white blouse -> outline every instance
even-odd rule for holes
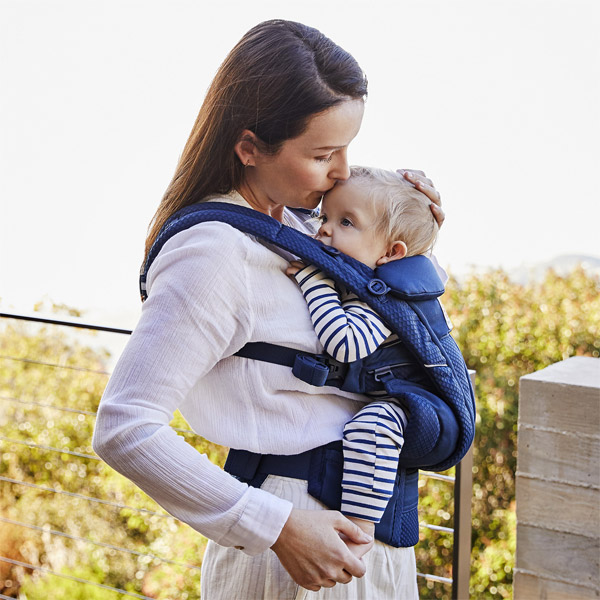
[[[344,425],[363,404],[365,397],[329,387],[315,388],[293,377],[290,368],[232,355],[248,342],[264,341],[312,352],[323,352],[314,332],[305,301],[296,283],[284,275],[288,262],[255,239],[222,222],[206,222],[174,235],[164,246],[149,271],[147,281],[148,297],[137,325],[106,388],[99,408],[93,446],[99,456],[145,491],[173,515],[223,546],[242,546],[250,556],[265,551],[276,541],[293,505],[259,489],[248,487],[217,467],[178,436],[168,423],[178,408],[194,431],[216,444],[270,454],[295,454],[341,438]],[[248,206],[239,194],[234,193],[214,199]],[[286,220],[293,221],[295,216],[287,211]]]

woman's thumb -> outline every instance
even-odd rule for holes
[[[373,537],[366,533],[358,526],[342,515],[340,515],[341,517],[339,522],[338,531],[346,536],[351,541],[358,544],[365,543],[369,543],[373,541]]]

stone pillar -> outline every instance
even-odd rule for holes
[[[527,376],[521,378],[518,427],[518,455],[516,481],[517,545],[514,578],[514,600],[572,600],[600,598],[600,358],[574,357]]]

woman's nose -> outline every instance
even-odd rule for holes
[[[347,149],[343,148],[334,153],[333,157],[332,166],[329,175],[330,178],[343,181],[347,180],[350,176],[350,169],[347,158]]]

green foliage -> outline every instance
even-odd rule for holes
[[[63,577],[0,562],[0,593],[16,597],[20,586],[21,598],[108,600],[128,597],[113,591],[74,581],[70,576],[156,598],[199,598],[199,570],[206,542],[205,538],[169,516],[142,492],[95,457],[91,444],[95,412],[107,380],[105,352],[92,349],[92,333],[81,343],[82,336],[54,326],[44,327],[1,321],[0,345],[0,477],[0,555],[69,577]],[[189,442],[216,462],[223,462],[226,451],[190,433],[181,433]],[[78,496],[53,493],[40,488],[8,482],[4,479],[17,480],[47,489],[67,492]],[[171,425],[185,430],[189,427],[178,414]],[[89,501],[79,496],[103,498],[116,506]],[[151,514],[120,507],[125,505],[158,513]],[[42,532],[15,523],[42,527]],[[153,556],[190,566],[162,562]]]
[[[95,457],[91,445],[94,415],[106,382],[107,353],[92,349],[93,336],[85,340],[54,327],[26,326],[0,321],[0,477],[89,497],[100,497],[118,505],[113,506],[0,480],[0,555],[54,572],[162,600],[199,598],[201,562],[207,540],[169,516],[142,492]],[[478,421],[474,452],[473,540],[471,594],[476,599],[495,599],[511,597],[515,547],[514,485],[519,377],[574,355],[600,355],[600,282],[579,268],[564,278],[549,272],[543,282],[522,286],[513,282],[500,270],[449,282],[443,302],[454,324],[454,335],[470,368],[475,369]],[[30,600],[110,600],[127,597],[114,591],[0,561],[0,593],[10,596]],[[423,529],[416,551],[419,571],[451,578],[452,540],[448,534]],[[430,524],[452,527],[453,489],[449,482],[420,479],[420,518]],[[171,423],[188,442],[222,466],[226,450],[183,430],[189,429],[180,414]],[[450,586],[420,580],[421,598],[450,598]],[[42,532],[14,524],[15,521],[44,528]],[[122,507],[136,507],[156,514]]]
[[[517,445],[518,385],[520,377],[570,357],[584,355],[598,357],[600,348],[600,281],[578,268],[565,277],[549,271],[543,281],[522,285],[513,282],[500,270],[449,282],[443,301],[454,325],[453,333],[470,369],[476,370],[476,389],[478,416],[474,453],[473,537],[471,592],[476,599],[509,598],[512,593],[512,574],[515,552],[515,500],[514,479],[516,468]],[[440,559],[439,545],[431,543],[435,536],[426,533],[417,550],[424,571],[440,574],[435,568]],[[448,598],[448,589],[427,590],[423,585],[422,598]],[[421,498],[421,507],[426,508],[428,502]]]

